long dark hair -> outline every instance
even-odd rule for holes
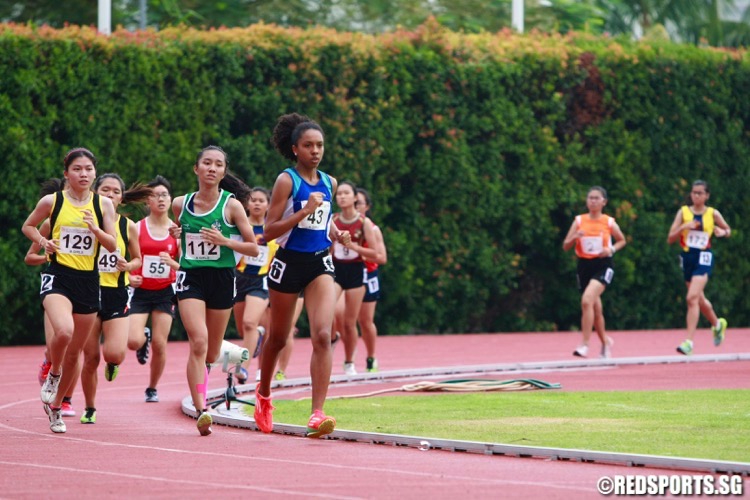
[[[122,193],[122,205],[145,202],[152,193],[152,188],[139,182],[134,183],[131,187],[126,189],[125,183],[119,175],[115,173],[106,173],[99,176],[94,183],[93,190],[96,192],[105,179],[114,179],[119,182]]]
[[[371,219],[371,211],[373,207],[371,197],[369,193],[366,189],[362,188],[357,188],[354,195],[362,194],[368,207],[365,214],[367,217]]]
[[[285,158],[296,163],[296,158],[292,146],[296,145],[301,135],[306,131],[312,129],[319,131],[325,137],[322,127],[319,124],[308,117],[297,113],[284,114],[278,119],[273,131],[271,142],[279,153]]]

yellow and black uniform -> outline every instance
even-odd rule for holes
[[[245,297],[249,295],[265,300],[269,299],[269,295],[267,279],[268,269],[278,247],[275,239],[267,243],[264,236],[264,225],[253,225],[253,230],[259,250],[259,254],[254,257],[246,256],[235,252],[238,263],[235,270],[237,292],[235,298],[235,303],[245,301]]]
[[[118,214],[116,224],[116,251],[112,253],[102,246],[97,260],[100,276],[101,298],[101,308],[99,315],[103,321],[129,316],[129,286],[128,273],[117,270],[118,256],[126,257],[128,246],[128,229],[129,219]]]
[[[577,267],[577,276],[579,291],[583,293],[591,280],[597,280],[606,286],[610,285],[614,276],[613,260],[611,256],[600,257],[601,252],[606,248],[612,247],[612,239],[611,230],[616,220],[604,213],[595,219],[588,214],[583,214],[576,217],[575,222],[578,230],[585,234],[576,241],[575,251],[578,258]]]
[[[43,301],[47,295],[58,294],[63,295],[71,301],[74,314],[88,314],[97,312],[100,308],[99,273],[97,269],[97,263],[100,247],[98,240],[83,220],[83,209],[93,212],[100,228],[103,223],[103,214],[99,195],[92,193],[87,203],[82,206],[74,206],[63,192],[56,192],[50,216],[51,238],[58,241],[59,250],[50,256],[50,265],[41,275],[40,295]]]
[[[714,211],[713,207],[707,207],[703,214],[695,214],[689,206],[682,206],[681,211],[684,224],[696,220],[700,223],[696,228],[682,231],[680,238],[680,243],[682,250],[680,257],[684,280],[689,283],[693,276],[711,275],[714,263],[713,254],[711,250],[711,237],[715,228],[714,219]]]

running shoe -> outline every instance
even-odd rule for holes
[[[344,365],[344,374],[350,376],[357,375],[357,372],[355,366],[353,362],[345,362]]]
[[[273,420],[272,413],[275,408],[272,404],[271,400],[271,396],[265,397],[260,395],[258,391],[260,385],[258,384],[255,391],[255,402],[254,419],[257,427],[264,433],[271,433],[273,429]]]
[[[240,368],[235,371],[235,375],[238,384],[245,384],[249,378],[249,374],[247,370],[243,367],[238,367]]]
[[[679,345],[676,349],[679,353],[686,355],[691,355],[693,351],[693,342],[689,340],[685,340],[684,342]]]
[[[159,402],[159,397],[157,393],[157,390],[152,388],[147,388],[145,391],[145,402],[149,403],[158,402]]]
[[[197,427],[199,432],[201,436],[206,436],[210,435],[212,431],[211,427],[212,423],[212,417],[208,412],[204,410],[200,415],[197,421]]]
[[[311,416],[308,422],[306,437],[313,438],[317,438],[332,433],[335,428],[336,422],[335,418],[327,416],[320,410],[316,410]]]
[[[284,372],[285,371],[279,370],[275,373],[274,379],[277,381],[281,381],[286,380],[286,376]]]
[[[144,365],[147,363],[149,356],[149,349],[152,336],[150,328],[146,327],[145,326],[144,331],[145,337],[146,339],[144,343],[140,348],[136,350],[136,356],[139,364]]]
[[[611,349],[614,344],[614,340],[611,337],[607,336],[606,338],[606,342],[602,345],[601,352],[601,358],[607,359],[611,357]]]
[[[724,339],[727,326],[727,321],[723,318],[719,318],[717,326],[711,328],[713,333],[714,343],[715,346],[720,346]]]
[[[573,353],[574,356],[583,357],[587,357],[588,351],[588,346],[586,345],[579,345],[581,346],[577,347]]]
[[[56,375],[49,373],[41,389],[40,394],[41,401],[46,404],[51,403],[55,398],[57,394],[60,381],[62,375]]]
[[[66,426],[62,418],[61,412],[61,408],[53,408],[49,405],[45,403],[44,408],[49,418],[50,425],[50,429],[55,433],[66,433]]]
[[[96,424],[96,409],[87,407],[84,412],[80,420],[81,424]]]
[[[339,332],[335,332],[335,334],[333,337],[331,341],[331,347],[335,349],[335,347],[340,340],[341,339],[341,335]]]
[[[40,386],[44,384],[46,380],[52,363],[45,358],[39,366],[38,379]]]
[[[378,363],[376,358],[372,357],[368,357],[366,361],[366,368],[367,372],[377,372],[378,370]]]
[[[61,415],[65,417],[71,417],[76,415],[76,412],[72,406],[72,405],[71,401],[68,401],[64,399],[62,402],[61,407]]]
[[[106,363],[104,374],[106,380],[111,382],[116,378],[119,371],[119,365],[114,364],[110,363]]]

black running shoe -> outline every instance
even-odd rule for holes
[[[147,388],[145,391],[145,402],[149,403],[150,402],[159,402],[159,398],[157,392],[157,390],[152,388]]]
[[[139,348],[136,352],[136,356],[139,364],[144,365],[147,363],[149,356],[149,350],[151,339],[151,331],[149,327],[145,327],[144,331],[146,339],[142,347]]]

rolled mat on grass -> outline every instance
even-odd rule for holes
[[[502,391],[519,391],[541,389],[561,389],[561,383],[549,383],[544,381],[533,379],[494,380],[482,379],[458,379],[439,382],[422,381],[413,384],[409,384],[396,388],[386,389],[360,394],[329,397],[328,399],[342,399],[366,397],[393,392],[435,392],[439,391],[452,392],[479,392]]]

